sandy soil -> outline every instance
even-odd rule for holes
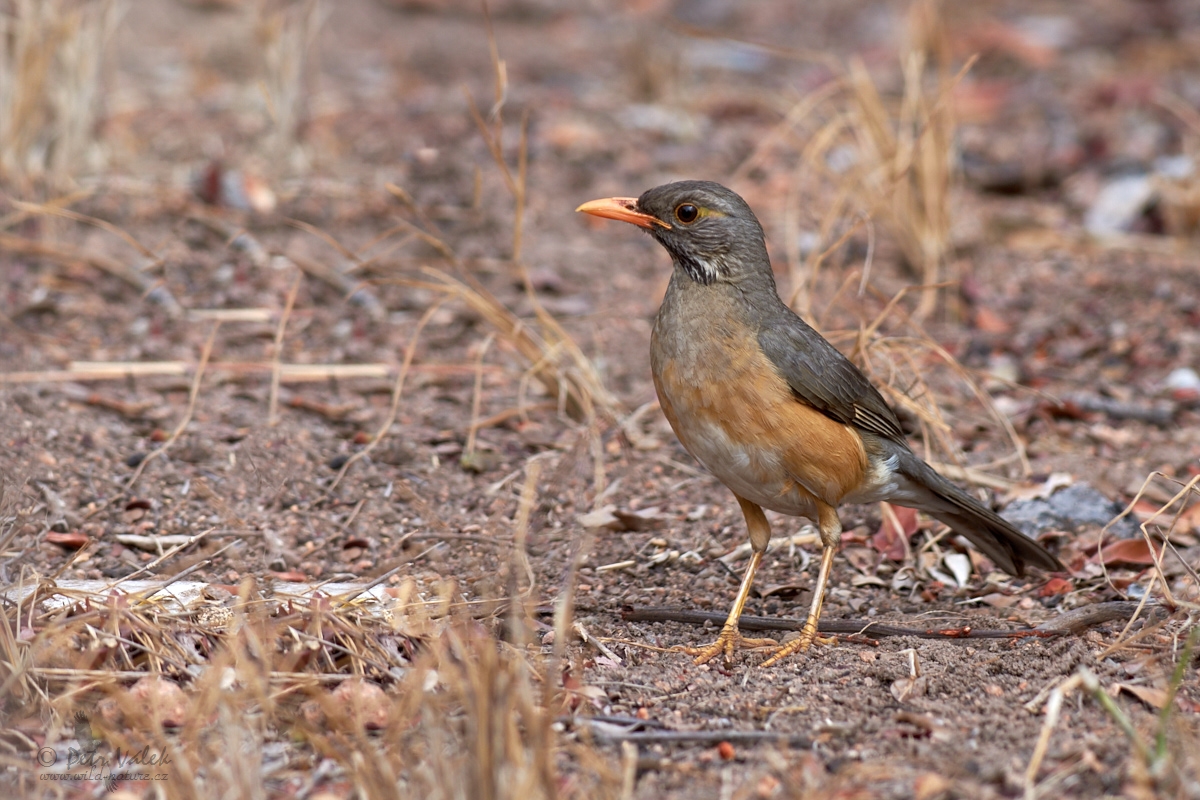
[[[1165,689],[1199,598],[1195,577],[1176,561],[1164,580],[1178,604],[1056,638],[839,640],[763,671],[757,651],[700,667],[670,648],[710,640],[715,626],[625,621],[624,612],[656,606],[725,612],[745,560],[718,560],[745,539],[734,497],[685,453],[652,401],[647,337],[670,268],[666,255],[638,231],[575,216],[578,203],[691,176],[728,182],[760,213],[785,294],[797,286],[796,243],[812,240],[839,189],[835,174],[806,167],[804,151],[819,127],[784,119],[858,57],[890,100],[898,96],[908,10],[902,3],[589,3],[513,0],[493,4],[495,41],[507,73],[502,152],[515,171],[525,119],[529,173],[520,254],[539,304],[556,317],[594,365],[616,402],[591,425],[562,415],[509,338],[461,301],[445,302],[426,320],[395,420],[375,449],[332,488],[337,472],[387,421],[394,376],[420,320],[439,298],[423,267],[470,276],[532,326],[535,312],[513,260],[514,201],[465,100],[492,108],[494,77],[484,22],[473,3],[329,3],[296,83],[307,99],[280,145],[263,93],[273,76],[250,12],[171,2],[137,5],[116,30],[99,141],[106,165],[74,210],[116,224],[162,261],[148,273],[183,309],[178,314],[87,258],[141,267],[148,259],[109,230],[38,215],[11,230],[88,256],[48,260],[1,247],[0,371],[66,371],[72,362],[198,362],[214,324],[195,309],[266,308],[266,317],[220,324],[195,407],[183,434],[126,489],[136,468],[185,418],[193,373],[102,381],[30,379],[0,384],[0,520],[11,532],[2,579],[118,580],[159,557],[116,537],[207,534],[142,577],[190,575],[218,586],[371,578],[398,567],[386,585],[455,586],[463,600],[504,599],[515,580],[543,612],[563,593],[573,555],[584,553],[573,590],[580,624],[608,650],[571,640],[569,679],[586,688],[576,713],[647,721],[644,732],[729,731],[729,744],[641,740],[634,797],[864,797],[1199,796],[1196,664],[1189,665],[1169,722],[1177,772],[1153,784],[1113,715],[1081,692],[1069,698],[1031,791],[1024,778],[1042,727],[1045,692],[1085,668],[1095,674],[1144,738],[1157,730],[1155,703],[1119,686]],[[974,51],[982,54],[955,96],[963,111],[954,154],[967,166],[950,190],[951,232],[945,275],[954,282],[923,330],[992,394],[988,407],[897,311],[887,316],[869,360],[873,376],[942,414],[940,428],[907,413],[915,447],[941,462],[978,466],[1000,506],[1028,500],[1053,475],[1091,486],[1122,508],[1157,471],[1137,510],[1145,518],[1200,472],[1200,406],[1194,393],[1166,388],[1171,371],[1200,365],[1200,285],[1195,234],[1152,207],[1119,239],[1097,241],[1083,232],[1085,213],[1113,173],[1150,169],[1156,157],[1196,153],[1197,132],[1156,97],[1197,108],[1199,17],[1189,3],[1104,3],[1087,6],[989,2],[946,11],[954,70]],[[1100,525],[1054,526],[1037,532],[1072,572],[1012,579],[983,564],[959,587],[940,556],[966,550],[921,519],[895,558],[876,507],[850,507],[824,617],[929,629],[1018,629],[1100,601],[1166,597],[1154,569],[1126,552],[1097,556]],[[807,295],[819,326],[844,348],[914,276],[885,218],[834,250]],[[777,550],[767,557],[747,614],[802,617],[815,574],[808,550]],[[379,377],[283,383],[277,424],[269,425],[270,372],[237,372],[220,364],[272,361],[280,313],[296,285],[280,358],[292,364],[381,364]],[[214,161],[260,178],[279,196],[267,214],[206,205],[194,196],[190,176]],[[10,702],[8,722],[38,742],[62,738],[63,717]],[[1190,510],[1172,530],[1182,559],[1200,566],[1200,516]],[[597,750],[619,771],[622,723],[595,729]],[[524,528],[517,510],[531,462],[540,468],[535,513]],[[509,551],[515,531],[526,537],[529,575],[513,576]],[[261,261],[228,240],[244,229],[272,255]],[[856,199],[818,246],[825,249],[856,221]],[[535,652],[551,650],[548,614],[537,613]],[[799,533],[807,521],[773,516],[777,536]],[[398,224],[418,225],[455,254],[408,235]],[[869,247],[871,291],[855,293]],[[585,723],[565,721],[562,738],[587,737]],[[319,268],[348,271],[340,286],[319,278]],[[365,305],[346,295],[368,280]],[[586,528],[607,507],[607,526]]]

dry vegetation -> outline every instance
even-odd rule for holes
[[[13,2],[0,15],[0,269],[40,269],[57,291],[112,277],[97,305],[134,304],[176,339],[153,358],[128,358],[92,330],[100,358],[84,359],[57,334],[22,326],[40,301],[0,309],[0,335],[19,337],[30,362],[2,364],[6,408],[19,408],[26,387],[129,423],[144,442],[115,480],[69,508],[36,463],[0,462],[0,614],[1,782],[12,796],[98,795],[114,770],[96,769],[86,781],[49,781],[69,755],[98,763],[118,752],[142,754],[121,769],[162,775],[158,780],[109,782],[120,797],[233,797],[626,798],[664,791],[676,796],[777,797],[967,796],[985,786],[992,796],[1074,796],[1089,769],[1126,797],[1200,797],[1200,698],[1195,689],[1200,580],[1184,554],[1196,551],[1198,477],[1142,470],[1143,486],[1127,503],[1143,538],[1122,540],[1124,559],[1105,560],[1108,528],[1060,545],[1075,567],[1058,612],[1104,598],[1142,601],[1112,629],[1070,632],[1085,644],[1022,685],[1033,731],[997,778],[930,769],[924,742],[943,747],[957,735],[942,716],[903,706],[925,692],[917,650],[909,674],[892,684],[897,736],[914,741],[911,758],[824,760],[835,726],[770,727],[810,708],[788,699],[786,684],[734,689],[751,660],[716,690],[751,708],[732,731],[692,715],[672,728],[664,699],[622,712],[606,684],[649,689],[647,673],[599,670],[684,663],[671,649],[627,634],[596,587],[660,579],[660,565],[730,562],[705,553],[651,536],[625,562],[598,562],[599,531],[649,532],[662,517],[638,508],[641,490],[666,496],[703,477],[666,446],[654,407],[609,386],[603,353],[548,308],[529,251],[530,219],[547,207],[531,194],[531,112],[511,110],[515,87],[491,21],[477,16],[494,94],[485,111],[468,90],[457,111],[484,163],[468,179],[471,197],[460,205],[394,182],[314,177],[322,134],[311,105],[318,41],[334,8],[321,2],[229,4],[258,61],[249,71],[261,101],[245,163],[267,163],[270,182],[213,160],[211,175],[185,187],[105,165],[106,48],[127,10],[120,2]],[[817,235],[802,245],[794,226],[780,238],[794,302],[885,389],[934,460],[954,478],[1019,497],[1044,481],[1027,454],[1030,425],[1070,415],[1057,403],[1030,413],[1020,429],[987,391],[1014,387],[964,364],[931,330],[962,323],[951,237],[958,132],[952,95],[974,63],[954,49],[937,3],[916,2],[908,12],[898,82],[888,87],[862,59],[817,55],[832,77],[785,108],[728,171],[731,184],[765,171],[786,176],[777,195],[793,218],[803,206]],[[211,466],[177,475],[230,395],[253,409],[229,443],[260,436],[312,441],[290,415],[307,414],[338,431],[341,448],[316,478],[288,479],[290,451],[222,451],[220,459],[263,457],[258,496],[223,492]],[[945,531],[885,515],[854,520],[856,550],[888,531],[902,531],[904,584],[866,573],[858,589],[919,595],[947,571]],[[183,263],[202,250],[214,273],[232,261],[275,305],[195,304]],[[456,392],[458,416],[420,457],[456,472],[442,485],[395,453],[415,445],[414,394],[427,405]],[[204,515],[182,531],[105,531],[113,519],[132,527],[179,483],[203,497]],[[378,495],[407,509],[395,541],[356,522]],[[357,356],[403,341],[384,358],[348,357],[336,325],[390,331]],[[467,573],[413,565],[468,543],[482,551]],[[115,540],[129,554],[123,575],[83,576]],[[979,597],[1051,598],[1032,584],[1008,585],[994,575]],[[671,666],[669,699],[713,678]],[[660,53],[628,66],[662,95]],[[315,538],[269,541],[303,525],[332,529],[326,554]],[[460,245],[451,231],[484,208],[483,234]],[[987,443],[984,461],[961,450],[967,426]],[[533,431],[539,449],[483,442]],[[735,530],[722,543],[741,542],[735,516],[699,524]],[[437,14],[418,1],[375,13]],[[459,491],[488,516],[468,525]],[[967,635],[972,620],[952,616],[950,636]],[[1089,723],[1112,729],[1101,744],[1086,737]],[[34,434],[12,425],[0,447]],[[1069,746],[1063,712],[1077,704]],[[703,758],[670,749],[701,742]],[[338,308],[322,318],[321,298]]]

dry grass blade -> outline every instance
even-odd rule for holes
[[[806,98],[787,119],[804,144],[798,176],[813,175],[835,187],[832,201],[824,203],[819,227],[820,241],[829,242],[848,213],[881,221],[925,287],[913,315],[918,321],[927,317],[935,307],[940,274],[949,247],[950,193],[953,176],[953,147],[956,125],[949,94],[974,63],[972,58],[954,75],[949,71],[946,33],[939,21],[935,2],[920,2],[914,5],[910,21],[910,49],[900,56],[903,81],[902,95],[893,101],[886,100],[862,61],[855,59],[838,71],[841,77]],[[822,263],[836,247],[814,247],[801,267],[798,239],[793,231],[785,244],[795,289],[793,302],[803,313],[812,306],[811,292]],[[789,193],[788,209],[800,208],[800,180]],[[933,86],[927,86],[930,58],[935,62]],[[824,120],[816,112],[820,106],[828,107]],[[811,133],[803,129],[815,119]]]
[[[8,613],[0,614],[0,664],[3,668],[0,673],[3,679],[0,683],[0,697],[28,698],[32,687],[28,685],[30,661],[30,650],[19,643],[14,628],[14,623],[20,624],[19,605],[16,613],[11,620]]]
[[[58,197],[33,207],[37,209],[57,209],[66,208],[92,195],[95,190],[91,188],[76,191],[64,196]],[[0,230],[6,230],[36,215],[39,211],[25,210],[18,210],[0,219]]]
[[[280,317],[276,330],[273,344],[272,377],[269,396],[267,427],[274,427],[278,421],[278,402],[282,371],[283,340],[287,322],[292,312],[301,283],[302,273],[298,270],[287,295],[284,309]]]
[[[382,441],[395,421],[403,391],[405,381],[411,367],[420,335],[432,317],[441,306],[440,302],[430,306],[419,320],[405,351],[404,359],[394,384],[390,409],[384,421],[370,442],[362,449],[347,459],[326,492],[325,497],[331,496],[347,472],[353,464],[365,457]]]
[[[57,204],[42,204],[14,201],[13,205],[20,211],[32,216],[54,216],[90,225],[106,231],[120,238],[152,262],[156,264],[161,262],[161,258],[148,248],[143,245],[127,231],[105,220],[70,210]]]
[[[464,300],[500,330],[531,363],[533,372],[551,394],[560,398],[567,413],[577,420],[591,420],[597,410],[611,416],[620,405],[604,387],[594,367],[575,341],[545,309],[539,301],[522,258],[523,225],[527,193],[528,151],[528,113],[522,114],[515,174],[505,158],[503,142],[503,109],[507,94],[507,74],[504,61],[500,59],[490,16],[485,3],[485,14],[495,82],[495,101],[486,121],[471,96],[467,95],[469,110],[514,201],[514,217],[512,243],[512,261],[518,272],[542,330],[542,337],[532,337],[512,313],[474,280],[459,281],[439,271],[428,271],[448,286],[454,288]]]
[[[463,459],[471,458],[475,452],[476,436],[480,426],[480,421],[479,417],[483,391],[483,364],[487,352],[494,340],[494,333],[490,333],[485,339],[479,350],[472,400],[471,420],[464,449]]]
[[[0,233],[0,251],[44,258],[64,265],[85,264],[114,276],[126,282],[144,296],[152,298],[163,306],[172,317],[182,315],[182,310],[174,299],[159,282],[151,280],[144,272],[102,255],[89,253],[65,246],[36,241],[13,235]]]
[[[962,480],[1003,489],[1008,484],[1000,479],[990,479],[962,466],[959,445],[941,407],[938,394],[931,384],[930,361],[948,367],[957,385],[965,389],[1006,434],[1012,453],[1000,462],[1014,461],[1018,464],[1022,475],[1029,475],[1031,470],[1022,440],[1008,417],[996,405],[976,377],[947,350],[930,336],[918,322],[905,312],[901,300],[922,287],[904,287],[888,299],[871,290],[873,295],[882,302],[882,309],[871,319],[862,323],[856,332],[830,332],[827,337],[836,344],[853,339],[850,355],[881,390],[893,405],[915,416],[920,424],[925,444],[924,459],[950,465]],[[895,320],[906,335],[880,333],[888,320]],[[843,288],[858,279],[858,274],[851,272],[843,283]],[[943,458],[934,458],[935,451],[943,454]]]
[[[94,0],[87,2],[67,2],[63,0],[16,0],[0,18],[0,177],[22,180],[48,178],[54,182],[66,181],[99,158],[94,136],[99,108],[102,65],[107,45],[115,30],[124,7],[114,0]]]
[[[76,382],[81,381],[114,381],[147,376],[182,376],[197,368],[192,363],[181,361],[157,362],[84,362],[72,362],[69,369],[42,371],[0,373],[0,384]],[[285,363],[278,365],[281,383],[295,383],[362,378],[386,378],[394,372],[394,366],[385,363],[345,364],[306,364]],[[277,368],[274,362],[226,362],[210,362],[207,366],[209,371],[243,375],[273,374]],[[435,371],[474,371],[470,367],[440,364],[413,367]],[[225,321],[219,316],[212,319],[219,322]]]
[[[500,336],[530,363],[530,372],[552,397],[557,398],[560,408],[576,420],[590,419],[597,410],[611,415],[620,405],[605,387],[591,362],[565,330],[547,313],[540,309],[541,335],[518,317],[478,282],[468,277],[460,280],[440,270],[428,267],[424,271],[437,282],[400,281],[405,284],[440,291],[458,298],[495,328]]]
[[[1120,513],[1106,524],[1101,531],[1097,546],[1101,551],[1104,546],[1104,538],[1113,525],[1132,513],[1157,477],[1181,486],[1172,497],[1164,503],[1148,518],[1139,524],[1139,528],[1154,560],[1155,575],[1142,598],[1143,605],[1151,595],[1155,581],[1160,585],[1166,602],[1171,606],[1186,608],[1194,612],[1200,611],[1200,605],[1174,596],[1161,561],[1168,550],[1175,551],[1168,537],[1187,507],[1187,500],[1200,493],[1200,476],[1196,476],[1183,485],[1163,473],[1155,471],[1148,475],[1133,498]],[[1193,590],[1200,590],[1200,576],[1176,550],[1175,556],[1195,585]],[[1158,531],[1156,535],[1151,533],[1150,525],[1160,518],[1171,514],[1171,509],[1175,509],[1171,523],[1166,531]],[[1105,655],[1121,646],[1138,615],[1134,615]],[[1098,560],[1105,580],[1115,589],[1104,558]]]
[[[1182,788],[1188,785],[1195,786],[1200,779],[1200,762],[1196,755],[1194,730],[1171,731],[1172,718],[1177,716],[1174,699],[1191,664],[1193,652],[1200,641],[1200,626],[1193,625],[1188,632],[1169,679],[1164,703],[1158,714],[1158,723],[1153,746],[1147,743],[1128,714],[1122,709],[1113,695],[1103,687],[1095,674],[1083,667],[1051,691],[1045,709],[1046,718],[1025,773],[1025,799],[1032,800],[1052,794],[1053,775],[1042,784],[1037,784],[1037,777],[1048,751],[1051,736],[1060,716],[1063,703],[1068,695],[1081,689],[1093,698],[1125,736],[1133,752],[1128,778],[1132,797],[1182,797],[1188,795]]]
[[[189,394],[188,405],[180,422],[165,441],[158,447],[146,455],[138,464],[134,472],[123,489],[123,493],[127,494],[139,478],[148,464],[156,458],[166,453],[186,429],[191,420],[195,410],[205,369],[211,354],[220,325],[219,321],[214,323],[208,339],[203,347],[190,390]]]
[[[304,2],[284,4],[255,3],[248,6],[258,16],[256,28],[267,77],[262,85],[272,125],[267,147],[274,159],[297,166],[303,165],[303,154],[297,143],[310,92],[312,45],[326,17],[318,0],[305,0]]]

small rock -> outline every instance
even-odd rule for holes
[[[1107,236],[1129,232],[1153,201],[1157,193],[1152,176],[1145,174],[1137,174],[1118,177],[1108,182],[1100,191],[1085,217],[1085,229],[1094,236]]]
[[[1109,499],[1087,483],[1079,482],[1061,489],[1048,497],[1014,501],[1004,509],[1003,516],[1028,535],[1035,536],[1040,532],[1052,529],[1074,531],[1087,526],[1103,527],[1124,510],[1122,505]],[[1138,529],[1135,521],[1127,516],[1110,528],[1110,532],[1121,539],[1137,535]]]
[[[700,138],[705,129],[704,120],[684,110],[653,104],[632,104],[617,113],[618,122],[626,129],[651,133],[679,140],[693,141]]]
[[[199,198],[210,205],[223,206],[242,211],[250,211],[263,214],[272,212],[277,204],[276,196],[265,180],[252,172],[236,169],[228,169],[219,161],[211,161],[192,177],[192,189]]]
[[[1174,391],[1191,391],[1200,392],[1200,374],[1195,370],[1189,367],[1181,367],[1171,371],[1166,378],[1165,385],[1167,389]]]

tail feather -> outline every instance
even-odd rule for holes
[[[917,456],[910,452],[898,453],[897,477],[902,479],[897,502],[925,511],[967,539],[999,568],[1015,577],[1024,575],[1026,566],[1034,566],[1047,571],[1065,571],[1064,565],[1040,544],[1027,536],[1006,520],[936,472]]]

